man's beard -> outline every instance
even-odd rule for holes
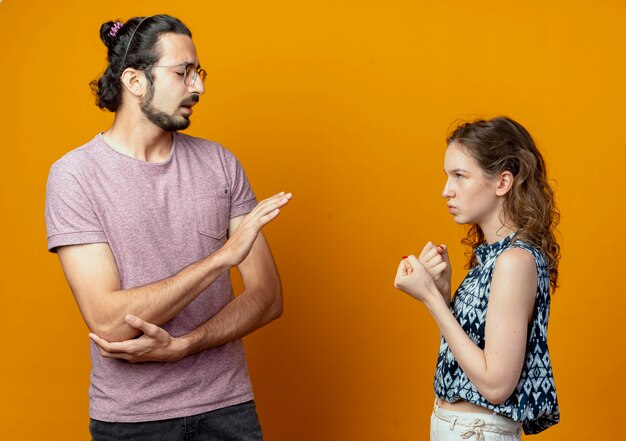
[[[150,84],[148,86],[146,95],[142,101],[141,105],[141,109],[145,116],[155,125],[164,130],[172,132],[185,129],[189,126],[191,121],[188,116],[184,115],[178,116],[174,115],[170,115],[155,108],[152,104],[154,96],[154,86]],[[196,103],[200,100],[198,95],[194,95],[184,100],[181,105],[187,105]]]

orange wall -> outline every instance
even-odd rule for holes
[[[454,119],[506,114],[522,122],[534,135],[547,160],[562,212],[561,287],[553,301],[550,340],[563,422],[536,439],[617,439],[618,424],[590,424],[589,413],[600,406],[624,416],[621,381],[624,374],[623,291],[624,164],[626,159],[624,135],[626,4],[616,1],[509,2],[322,0],[314,2],[276,1],[83,1],[5,0],[0,2],[0,142],[4,166],[0,174],[1,226],[4,233],[2,260],[0,398],[1,438],[9,440],[87,440],[88,336],[56,257],[47,253],[43,212],[46,175],[53,160],[107,128],[112,116],[95,108],[87,83],[104,69],[105,49],[98,37],[99,24],[110,19],[165,12],[181,17],[192,29],[200,57],[209,74],[206,93],[194,114],[189,133],[221,142],[235,152],[245,166],[258,196],[289,189],[296,197],[267,233],[277,259],[286,292],[286,313],[281,320],[247,338],[246,343],[262,423],[268,440],[426,440],[432,398],[432,377],[437,351],[437,328],[423,307],[391,287],[399,256],[418,251],[427,239],[450,244],[457,284],[463,273],[462,229],[453,223],[440,196],[445,133]]]

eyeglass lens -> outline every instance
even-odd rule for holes
[[[205,70],[197,67],[193,65],[187,65],[185,72],[185,84],[188,86],[194,85],[197,78],[199,75],[201,80],[203,83],[206,78],[207,74]]]

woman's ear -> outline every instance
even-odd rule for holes
[[[506,170],[500,173],[500,177],[496,187],[496,196],[503,196],[507,194],[511,189],[513,185],[514,177],[510,171]]]

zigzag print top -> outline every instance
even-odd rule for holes
[[[495,405],[486,400],[469,380],[457,362],[443,336],[441,341],[434,382],[435,395],[451,403],[461,399],[481,406],[522,423],[525,434],[536,434],[559,422],[560,416],[553,375],[547,344],[547,331],[550,303],[550,283],[547,261],[540,251],[526,243],[519,240],[512,241],[514,233],[504,239],[491,245],[483,243],[474,250],[477,260],[477,266],[470,270],[456,292],[450,306],[452,312],[467,334],[483,350],[485,346],[485,319],[493,273],[497,257],[504,251],[510,248],[521,248],[531,253],[536,261],[538,276],[538,284],[535,302],[533,319],[528,328],[526,352],[525,361],[518,384],[513,394],[501,404]]]

